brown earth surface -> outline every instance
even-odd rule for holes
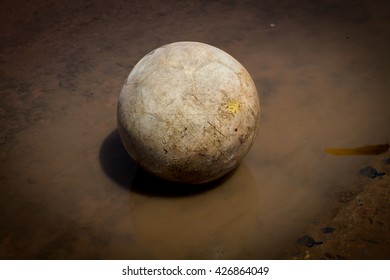
[[[336,192],[329,198],[329,205],[323,210],[323,214],[314,221],[302,232],[302,236],[308,235],[318,242],[323,242],[323,244],[319,244],[312,247],[307,246],[308,244],[296,244],[293,249],[287,253],[286,258],[291,259],[363,259],[389,259],[390,253],[390,237],[389,232],[390,228],[389,219],[390,195],[390,161],[389,154],[380,156],[371,164],[377,169],[387,174],[386,175],[374,178],[356,178],[352,183],[353,188],[348,190]]]
[[[98,1],[3,0],[0,4],[0,259],[390,259],[390,202],[389,165],[384,162],[390,155],[336,156],[325,153],[325,148],[347,148],[390,143],[390,79],[390,30],[390,1],[312,1],[274,0],[176,1]],[[235,57],[250,73],[258,89],[261,106],[261,119],[258,137],[239,168],[223,179],[204,187],[179,186],[153,178],[141,171],[124,150],[117,132],[116,113],[117,100],[124,81],[135,64],[150,51],[162,45],[178,41],[198,41],[218,47]],[[368,165],[387,175],[371,179],[358,173]],[[307,248],[308,237],[320,244]]]

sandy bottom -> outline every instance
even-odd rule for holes
[[[387,1],[326,1],[320,5],[313,1],[183,1],[177,2],[159,1],[12,1],[2,1],[0,14],[0,259],[13,259],[309,259],[390,259],[389,179],[390,169],[386,161],[390,154],[340,157],[326,154],[323,149],[331,147],[351,147],[390,143],[389,42],[390,9]],[[164,44],[184,40],[208,43],[228,52],[245,66],[258,88],[262,110],[259,134],[250,152],[237,170],[211,185],[184,189],[151,177],[141,171],[124,150],[116,129],[116,102],[125,79],[137,61],[150,51]],[[387,174],[369,179],[358,172],[367,165]],[[302,241],[304,236],[318,242],[313,245]]]

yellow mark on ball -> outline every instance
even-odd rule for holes
[[[235,101],[231,101],[227,106],[228,111],[233,114],[235,114],[239,112],[241,107],[241,104],[239,102]]]

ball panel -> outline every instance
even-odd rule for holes
[[[205,44],[192,42],[180,42],[161,47],[145,56],[132,70],[121,92],[118,103],[118,127],[123,142],[128,152],[144,169],[165,179],[189,183],[201,183],[216,179],[224,175],[237,166],[249,150],[256,134],[260,108],[256,88],[250,76],[243,66],[232,57],[219,49]]]

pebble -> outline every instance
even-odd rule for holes
[[[321,241],[315,241],[311,236],[307,235],[306,235],[302,237],[298,239],[297,238],[297,243],[300,245],[308,247],[310,247],[310,248],[314,246],[323,244],[323,242]]]
[[[323,229],[322,227],[322,232],[326,234],[331,233],[333,233],[336,229],[332,227],[324,227]]]
[[[359,174],[365,177],[372,178],[380,177],[385,175],[387,173],[379,172],[374,168],[370,166],[364,168],[359,171]]]

